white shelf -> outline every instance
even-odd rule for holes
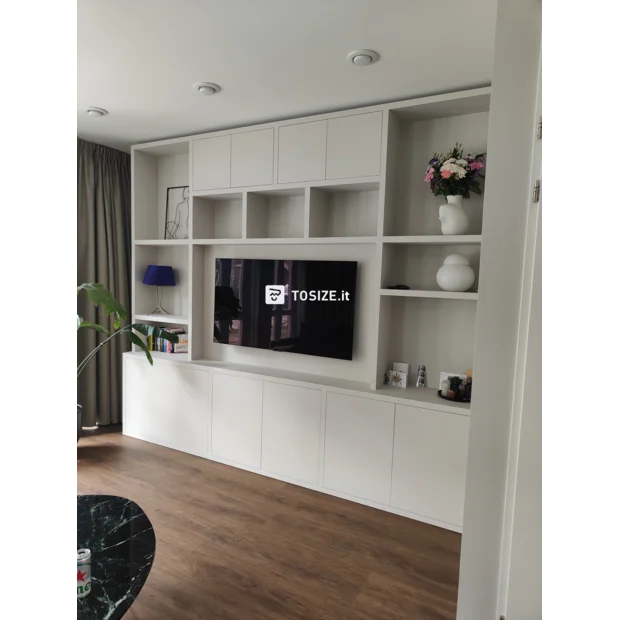
[[[192,243],[196,245],[289,245],[293,244],[298,245],[303,244],[307,245],[332,244],[338,245],[345,244],[372,244],[377,243],[378,237],[324,237],[308,238],[296,237],[294,238],[263,238],[241,239],[195,239]]]
[[[456,292],[438,291],[416,290],[388,289],[380,289],[380,296],[408,297],[423,298],[450,299],[465,300],[474,301],[478,299],[478,292]]]
[[[135,240],[135,245],[148,246],[178,246],[189,245],[189,239],[158,239],[156,240]]]
[[[482,240],[482,235],[420,235],[416,236],[386,236],[382,238],[383,243],[390,244],[395,244],[399,243],[406,244],[438,244],[442,245],[453,244],[480,244]]]
[[[151,355],[154,360],[165,360],[177,362],[189,362],[189,353],[166,353],[159,351],[151,351]],[[144,353],[141,351],[137,351],[133,354],[140,356],[144,356]]]
[[[164,324],[173,323],[171,324],[188,325],[190,320],[186,316],[172,315],[150,314],[135,314],[134,317],[134,321],[143,321],[154,322]]]

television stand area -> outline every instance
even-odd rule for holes
[[[437,393],[440,371],[460,372],[472,366],[477,298],[484,291],[452,293],[439,290],[434,276],[448,254],[465,254],[477,273],[482,237],[482,198],[474,197],[464,204],[470,219],[468,235],[442,236],[437,212],[441,199],[433,197],[423,179],[429,157],[460,142],[473,153],[486,151],[490,87],[132,146],[133,319],[186,329],[190,343],[186,354],[155,353],[152,368],[139,350],[123,354],[124,434],[457,531],[462,529],[470,405],[442,400]],[[345,360],[220,344],[213,341],[215,260],[225,258],[292,260],[356,261],[357,267],[353,360]],[[426,365],[428,388],[383,386],[383,376],[395,361]],[[188,238],[170,240],[168,188],[188,187]],[[171,265],[176,286],[163,288],[162,304],[172,315],[148,315],[155,302],[153,288],[142,284],[147,265]],[[410,288],[387,288],[398,283]]]

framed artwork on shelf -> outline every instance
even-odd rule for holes
[[[189,239],[189,186],[168,187],[167,190],[165,220],[165,230],[164,239]]]

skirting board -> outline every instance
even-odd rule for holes
[[[210,455],[207,459],[216,462],[267,477],[322,493],[328,494],[333,496],[377,509],[411,519],[453,531],[458,533],[462,533],[462,527],[457,525],[441,521],[420,515],[362,498],[350,495],[324,487],[313,485],[264,470],[253,468],[249,466]],[[129,434],[123,431],[124,435],[132,437],[136,439],[153,443],[141,437]],[[204,458],[202,457],[196,456],[196,458]]]

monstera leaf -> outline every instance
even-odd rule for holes
[[[127,317],[127,311],[104,286],[98,283],[85,283],[77,287],[78,296],[81,290],[85,290],[89,298],[96,306],[102,305],[107,316],[113,315],[113,324],[116,331],[112,331],[98,324],[84,320],[77,314],[77,329],[84,328],[92,329],[107,336],[78,366],[77,371],[78,377],[90,360],[95,356],[99,349],[112,339],[121,334],[125,334],[129,337],[130,341],[144,352],[149,363],[153,366],[153,359],[145,340],[140,336],[158,338],[162,338],[173,343],[178,343],[178,336],[169,332],[162,328],[150,324],[136,323],[121,327],[119,322]]]

